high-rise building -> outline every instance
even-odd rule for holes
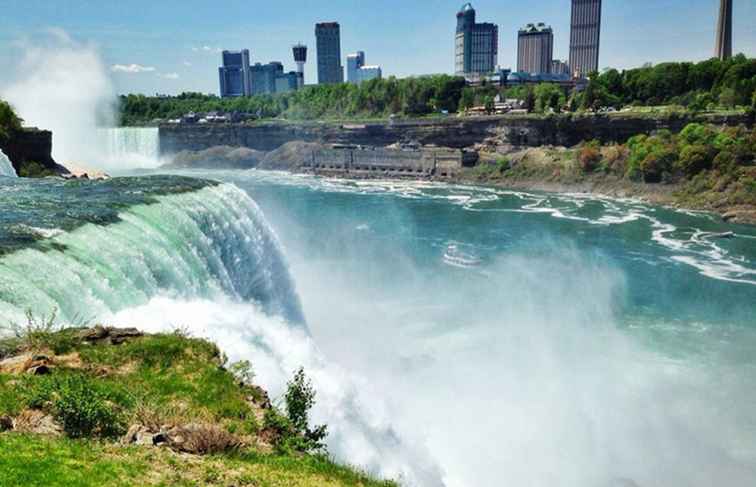
[[[599,56],[602,0],[572,0],[570,47],[569,63],[573,76],[582,78],[599,69]]]
[[[382,79],[382,70],[381,66],[375,65],[365,65],[360,68],[359,73],[359,82],[363,82],[368,81],[374,79]]]
[[[252,91],[253,95],[271,94],[276,92],[276,78],[283,75],[284,72],[282,63],[274,61],[264,65],[260,63],[257,63],[251,67]]]
[[[240,51],[223,51],[222,56],[223,66],[219,68],[220,92],[220,97],[235,97],[250,96],[252,92],[251,87],[250,58],[249,50],[245,49]]]
[[[552,28],[542,23],[536,24],[528,24],[518,32],[518,72],[523,72],[535,74],[539,74],[550,73],[552,67],[554,38]]]
[[[344,79],[343,67],[341,63],[340,32],[340,26],[337,22],[317,23],[316,25],[315,32],[317,44],[318,84],[325,84],[342,83]]]
[[[722,60],[726,60],[732,57],[732,23],[733,9],[732,0],[721,0],[718,23],[715,53],[716,57]]]
[[[353,54],[349,54],[347,57],[347,82],[355,84],[359,84],[360,80],[360,70],[365,64],[365,54],[363,51],[359,51]]]
[[[300,44],[298,44],[292,47],[294,59],[297,66],[297,72],[299,75],[299,79],[300,85],[297,87],[301,88],[304,84],[304,66],[307,60],[307,46]]]
[[[471,4],[467,2],[457,14],[457,25],[455,39],[455,71],[458,76],[476,77],[493,72],[496,68],[498,55],[498,28],[495,24],[487,23],[476,23],[476,13]]]
[[[560,75],[570,75],[570,70],[569,65],[566,61],[556,60],[552,60],[551,70],[551,74]]]

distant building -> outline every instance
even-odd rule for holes
[[[361,67],[359,71],[360,82],[368,81],[374,79],[382,79],[382,70],[381,66],[375,65],[367,65]]]
[[[551,73],[557,75],[570,75],[570,69],[567,61],[563,61],[554,59],[556,60],[552,60],[551,67]]]
[[[365,54],[362,50],[347,56],[347,79],[349,83],[358,84],[373,79],[380,79],[382,76],[382,71],[381,67],[376,65],[370,66],[365,65]]]
[[[251,88],[250,57],[249,50],[245,49],[240,51],[223,51],[222,56],[223,66],[219,67],[220,90],[220,96],[224,98],[231,97],[235,97],[250,96],[252,92]]]
[[[498,28],[495,24],[487,23],[476,23],[476,13],[471,4],[467,2],[457,14],[457,25],[455,39],[455,71],[458,76],[477,77],[494,72],[497,66],[498,50]]]
[[[344,79],[343,67],[341,63],[340,32],[340,26],[337,22],[317,23],[316,25],[315,32],[317,44],[318,84],[325,84],[342,83]]]
[[[524,72],[537,74],[550,73],[552,68],[554,36],[552,28],[547,26],[543,23],[534,24],[530,23],[518,31],[518,72]]]
[[[572,0],[570,46],[569,65],[574,77],[586,77],[590,72],[598,71],[599,63],[599,56],[602,0]]]
[[[304,66],[307,60],[307,46],[300,44],[298,44],[292,47],[294,59],[297,66],[297,72],[302,76],[299,76],[299,80],[301,83],[298,87],[300,88],[304,86]]]
[[[359,70],[365,65],[365,54],[363,51],[359,51],[353,54],[349,54],[347,57],[347,81],[354,84],[359,84],[361,80],[360,79],[360,74]]]
[[[282,63],[275,61],[264,65],[257,63],[250,68],[252,81],[252,91],[253,95],[271,94],[280,93],[297,90],[303,83],[303,73],[293,71],[285,73],[283,67]]]
[[[722,60],[726,60],[732,58],[732,27],[733,7],[732,0],[721,0],[720,5],[715,52],[716,57]]]

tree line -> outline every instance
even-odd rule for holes
[[[261,118],[283,118],[293,120],[368,118],[385,118],[392,114],[415,117],[441,112],[455,113],[475,106],[493,107],[496,96],[521,100],[528,112],[544,113],[549,112],[592,110],[609,107],[677,105],[698,111],[718,108],[745,107],[756,108],[756,59],[750,59],[741,54],[727,61],[712,59],[697,63],[667,63],[620,71],[613,69],[593,74],[583,90],[569,92],[552,83],[501,88],[497,85],[484,83],[478,87],[467,86],[463,78],[446,75],[438,75],[400,79],[392,77],[367,81],[360,85],[344,84],[309,86],[297,91],[280,94],[226,99],[198,93],[184,93],[174,97],[130,95],[120,97],[121,124],[128,125],[149,123],[155,119],[178,118],[189,112],[205,113],[215,111],[248,113]]]

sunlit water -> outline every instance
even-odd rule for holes
[[[205,171],[182,174],[225,183],[217,186],[174,178],[114,180],[108,183],[0,183],[0,241],[8,251],[0,260],[0,317],[13,320],[30,307],[41,313],[56,305],[67,318],[99,319],[159,331],[180,325],[217,341],[233,359],[251,358],[262,383],[278,396],[290,372],[302,364],[313,374],[320,396],[315,419],[330,423],[330,450],[339,458],[415,485],[485,486],[516,485],[549,486],[749,486],[756,481],[756,227],[727,225],[707,214],[684,213],[638,203],[573,195],[552,195],[423,183],[338,181],[274,173]]]

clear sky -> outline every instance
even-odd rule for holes
[[[294,70],[291,45],[301,41],[310,47],[306,76],[308,83],[315,82],[314,22],[338,20],[342,27],[342,56],[357,50],[365,50],[368,64],[381,64],[385,77],[452,72],[455,15],[463,0],[290,0],[286,1],[234,0],[0,0],[0,85],[11,76],[20,54],[19,39],[33,40],[43,29],[60,28],[77,41],[97,46],[119,92],[176,93],[183,91],[218,92],[217,68],[221,49],[249,48],[254,62],[283,61],[286,70]],[[600,66],[624,68],[672,60],[700,60],[712,56],[719,0],[604,0]],[[498,23],[500,36],[499,64],[504,67],[516,66],[516,29],[529,22],[545,22],[555,29],[555,57],[566,59],[568,55],[570,0],[479,0],[472,2],[481,21]],[[734,50],[756,57],[756,0],[735,0]]]

